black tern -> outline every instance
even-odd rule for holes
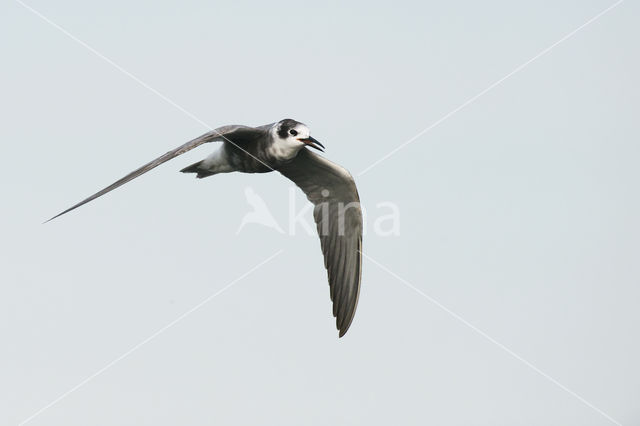
[[[194,173],[198,179],[221,173],[237,172],[250,173],[262,173],[277,171],[295,183],[315,206],[313,213],[319,235],[330,287],[330,296],[333,303],[333,314],[340,337],[344,336],[352,322],[358,301],[361,281],[362,253],[362,235],[363,223],[358,192],[353,177],[346,169],[310,151],[307,147],[324,152],[324,145],[312,137],[307,126],[292,119],[284,119],[279,122],[257,127],[234,125],[220,127],[190,141],[142,166],[105,188],[53,217],[49,221],[73,210],[111,191],[173,158],[208,142],[222,142],[221,146],[208,157],[181,170],[185,173]]]

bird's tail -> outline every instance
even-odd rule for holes
[[[206,177],[216,174],[216,172],[213,172],[209,170],[207,170],[201,167],[203,162],[204,161],[199,161],[199,162],[193,164],[181,170],[180,171],[184,173],[197,173],[196,177],[200,179]]]

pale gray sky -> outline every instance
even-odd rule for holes
[[[206,131],[206,127],[97,56],[17,2],[9,0],[0,4],[0,111],[2,220],[0,224],[0,423],[39,425],[391,425],[607,425],[640,423],[639,259],[640,104],[639,3],[627,0],[356,180],[364,204],[371,214],[381,202],[395,202],[401,213],[400,236],[383,237],[368,231],[364,252],[392,274],[366,259],[359,308],[349,333],[338,341],[318,239],[301,231],[292,235],[250,223],[236,236],[242,217],[251,209],[244,196],[247,186],[262,197],[285,230],[290,183],[279,175],[224,175],[198,181],[177,171],[211,152],[210,145],[191,152],[104,197],[44,226],[41,222],[158,155]],[[359,2],[112,1],[102,2],[24,0],[29,5],[212,127],[233,123],[259,125],[289,117],[305,122],[327,147],[326,156],[357,174],[611,5],[615,1]],[[240,277],[235,284],[116,363],[109,364]],[[529,363],[519,360],[468,325],[481,330]],[[449,309],[449,313],[396,278],[393,273]],[[48,408],[40,410],[99,371],[103,371]],[[280,254],[248,275],[248,271],[282,249]]]

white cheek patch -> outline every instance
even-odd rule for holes
[[[275,158],[284,160],[289,159],[296,155],[299,150],[304,146],[304,143],[298,140],[299,135],[293,136],[289,135],[286,139],[278,138],[274,139],[274,141],[268,149],[269,153]]]
[[[300,125],[295,128],[295,129],[298,133],[299,134],[295,137],[297,138],[301,138],[304,139],[309,137],[310,136],[310,132],[309,128],[303,125]]]

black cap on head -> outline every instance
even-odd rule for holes
[[[295,127],[299,124],[302,124],[292,119],[287,119],[280,120],[278,127],[278,135],[283,139],[287,138],[289,130]]]

